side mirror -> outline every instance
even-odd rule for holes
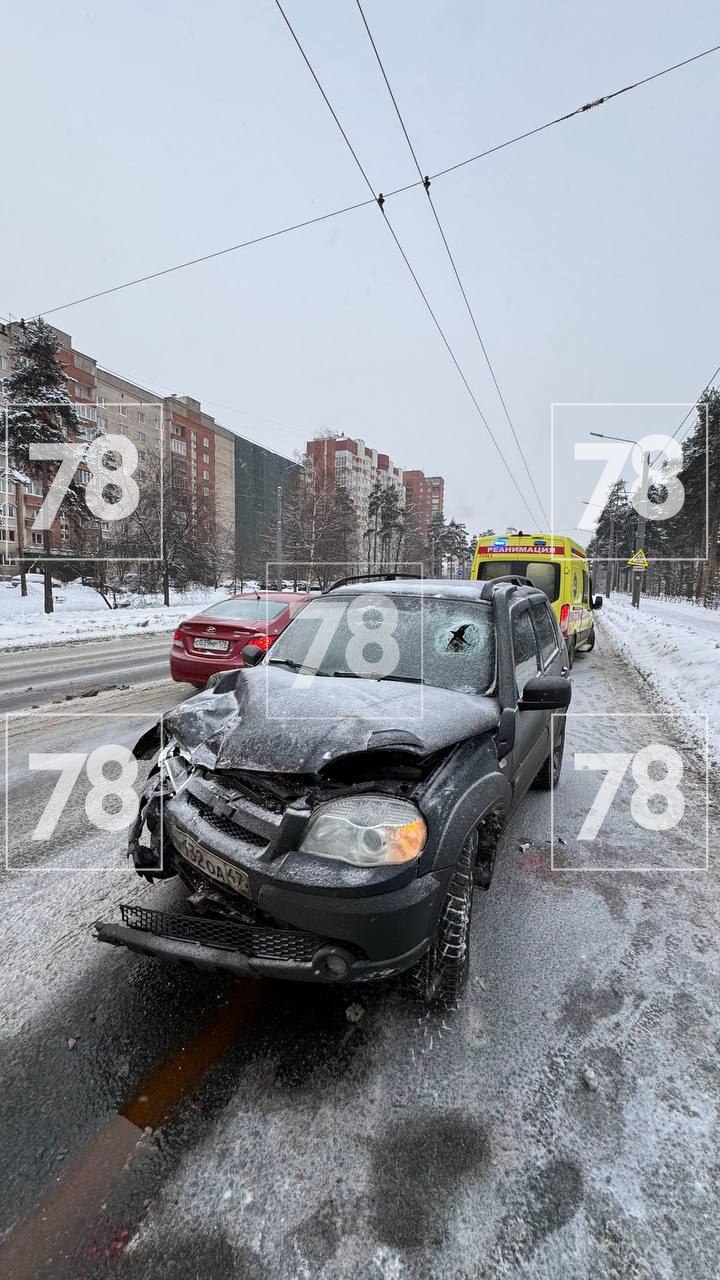
[[[259,663],[265,655],[265,650],[253,644],[247,644],[241,651],[241,655],[245,666],[249,667],[253,667],[259,664]]]
[[[539,675],[530,679],[525,686],[518,704],[519,710],[563,710],[569,706],[572,694],[572,687],[567,678],[547,675]]]
[[[592,606],[593,610],[598,610],[602,608],[603,602],[603,597],[600,595],[596,595],[593,601]]]

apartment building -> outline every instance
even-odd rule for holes
[[[369,498],[375,483],[396,489],[403,506],[405,502],[404,474],[402,469],[393,465],[388,455],[367,446],[362,439],[352,439],[345,436],[315,438],[307,443],[306,452],[317,474],[332,486],[341,485],[347,490],[354,503],[361,528],[367,523]]]
[[[374,484],[379,481],[382,486],[392,486],[398,491],[403,505],[412,509],[420,534],[426,538],[432,518],[444,512],[444,479],[440,476],[426,477],[422,469],[404,470],[392,464],[388,455],[367,447],[362,439],[352,439],[345,436],[317,437],[307,443],[307,453],[317,474],[330,484],[344,486],[352,497],[362,529],[367,521],[369,496]]]
[[[274,560],[275,550],[270,534],[275,528],[278,505],[278,486],[285,495],[291,486],[293,476],[301,467],[283,455],[278,454],[240,436],[234,436],[235,462],[235,522],[238,571],[245,573],[250,562],[261,564],[263,559]]]
[[[68,393],[77,410],[80,438],[92,439],[98,431],[127,437],[138,450],[138,466],[135,474],[139,483],[151,480],[147,470],[153,455],[159,455],[161,445],[173,471],[195,501],[206,509],[213,523],[227,536],[230,559],[235,535],[235,436],[201,408],[200,402],[186,395],[163,397],[119,375],[99,367],[94,359],[74,349],[70,335],[56,329],[54,333],[60,345],[59,359],[66,373]],[[40,486],[33,483],[19,487],[11,475],[0,479],[0,565],[13,564],[20,541],[26,550],[42,547],[42,534],[31,532],[36,510],[41,501]],[[11,367],[11,349],[16,325],[0,325],[0,398],[4,380]],[[67,518],[62,513],[52,531],[52,549],[60,555],[66,545],[69,551],[71,534]],[[17,497],[24,498],[23,525],[26,537],[18,536]],[[110,536],[109,525],[102,531]]]

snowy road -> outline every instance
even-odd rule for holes
[[[115,640],[83,642],[33,650],[4,653],[0,658],[0,711],[4,712],[79,696],[90,689],[106,689],[113,685],[169,680],[170,632],[159,636],[138,637],[130,636]],[[189,686],[177,686],[183,688],[183,697],[192,691]]]
[[[192,971],[176,971],[91,942],[90,924],[121,900],[173,899],[175,888],[147,889],[124,868],[121,835],[91,836],[78,801],[60,851],[6,877],[2,1091],[7,1122],[0,1157],[3,1276],[195,1280],[305,1280],[528,1277],[537,1280],[715,1277],[719,1252],[717,1086],[720,903],[715,856],[705,872],[705,796],[703,770],[692,745],[658,709],[653,695],[601,634],[594,655],[577,659],[563,780],[555,798],[555,844],[550,843],[551,806],[548,793],[530,792],[504,838],[491,892],[476,896],[471,981],[461,1009],[443,1017],[419,1012],[395,986],[350,991],[265,983],[229,983]],[[577,840],[605,774],[575,767],[575,751],[635,754],[653,742],[672,747],[682,759],[682,814],[675,826],[659,834],[637,824],[636,780],[628,767],[595,842]],[[37,823],[42,798],[37,794],[23,813],[22,752],[68,748],[79,725],[51,726],[40,712],[13,727],[12,808],[20,831]],[[149,715],[183,695],[179,687],[159,686],[94,698],[92,710]],[[82,871],[58,870],[70,847],[85,858]],[[717,795],[712,794],[709,820],[717,833]]]

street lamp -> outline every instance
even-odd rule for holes
[[[633,567],[631,606],[639,609],[642,583],[642,569]],[[641,494],[647,497],[650,462],[650,451],[642,451]],[[644,544],[646,527],[646,517],[638,512],[638,519],[636,529],[634,550],[642,549]],[[639,442],[628,438],[611,436],[596,432],[589,432],[595,437],[627,443],[636,446]],[[613,518],[613,534],[614,532],[614,515]]]

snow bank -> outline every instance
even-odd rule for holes
[[[48,615],[43,614],[43,590],[40,583],[29,582],[27,598],[20,595],[20,588],[0,584],[0,651],[68,643],[72,641],[102,639],[134,634],[157,634],[173,630],[179,622],[229,595],[227,590],[198,589],[182,593],[172,592],[170,608],[163,607],[160,596],[130,596],[130,607],[110,610],[98,594],[90,588],[73,583],[55,590],[55,613]]]
[[[642,597],[640,611],[631,607],[629,597],[616,594],[604,602],[602,611],[597,617],[599,626],[629,661],[634,664],[650,685],[684,720],[688,731],[699,741],[702,730],[698,717],[708,715],[710,754],[720,762],[720,613],[687,602],[669,602]]]

